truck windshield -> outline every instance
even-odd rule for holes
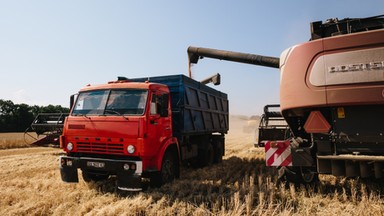
[[[81,92],[78,97],[75,106],[73,110],[72,115],[144,115],[145,106],[147,101],[147,90],[135,90],[131,89],[129,90],[100,90],[85,92]]]

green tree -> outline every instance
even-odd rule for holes
[[[13,102],[9,100],[0,100],[0,132],[6,132],[11,131],[14,126],[15,126],[13,122],[13,114],[15,106]]]
[[[59,105],[38,106],[36,105],[30,106],[26,104],[15,104],[9,100],[4,100],[0,99],[0,132],[24,132],[30,125],[39,113],[68,113],[70,108],[63,107]]]

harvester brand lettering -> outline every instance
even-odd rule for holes
[[[360,63],[356,64],[340,65],[328,67],[328,71],[329,73],[344,72],[363,71],[376,70],[384,69],[384,61],[376,61],[378,62]]]
[[[341,51],[337,53],[327,53],[317,58],[312,67],[309,79],[310,83],[315,86],[323,86],[338,85],[359,83],[378,82],[384,82],[384,47],[380,47],[378,48],[374,48],[349,51]]]

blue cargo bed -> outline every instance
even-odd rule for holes
[[[150,82],[163,84],[168,86],[171,92],[173,125],[174,136],[190,135],[212,133],[227,133],[229,128],[228,115],[228,95],[203,84],[184,75],[170,75],[169,76],[165,76],[129,79],[132,81],[139,82],[143,82],[147,80]]]

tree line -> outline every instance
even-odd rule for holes
[[[36,105],[30,106],[24,103],[20,104],[15,104],[9,100],[4,100],[0,99],[0,132],[24,132],[28,128],[35,118],[39,113],[68,113],[70,108],[63,107],[59,105],[38,106]]]

